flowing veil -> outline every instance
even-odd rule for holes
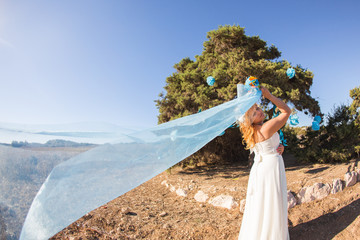
[[[118,139],[114,143],[101,145],[57,165],[51,172],[41,187],[32,203],[21,232],[20,239],[47,239],[55,234],[90,211],[108,202],[145,182],[199,150],[230,126],[240,117],[255,103],[261,98],[261,91],[257,88],[252,88],[238,83],[238,98],[201,112],[158,125],[152,128],[128,134]]]

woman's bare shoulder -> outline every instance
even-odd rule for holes
[[[261,142],[266,140],[267,139],[266,136],[265,137],[261,130],[262,126],[256,126],[255,129],[255,143]]]

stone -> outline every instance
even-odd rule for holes
[[[307,188],[305,187],[303,188],[302,188],[296,196],[297,196],[297,204],[301,204],[305,202],[309,202],[315,199],[313,198],[312,200],[311,195],[307,194]]]
[[[358,178],[357,176],[357,181],[360,182],[360,169],[358,169],[356,170],[357,174]]]
[[[331,190],[331,194],[334,194],[338,192],[343,191],[344,187],[342,182],[340,178],[335,178],[337,179],[333,179],[332,189]]]
[[[344,177],[345,182],[345,186],[348,187],[353,186],[357,181],[358,176],[357,172],[353,171],[349,172],[347,172]]]
[[[297,204],[296,198],[294,196],[289,189],[287,192],[288,209],[292,208],[293,207]]]
[[[350,171],[355,171],[356,162],[352,162],[350,165]]]
[[[169,185],[170,189],[171,192],[175,192],[176,190],[176,188],[172,185],[171,184]]]
[[[327,183],[328,184],[319,183],[315,183],[315,184],[309,187],[302,188],[297,195],[297,199],[298,199],[297,203],[299,204],[312,201],[316,199],[321,199],[325,197],[330,194],[331,189],[330,185]]]
[[[176,190],[176,194],[179,196],[186,197],[187,195],[187,191],[181,188],[179,188]]]
[[[122,213],[127,214],[132,211],[131,210],[131,209],[127,207],[123,207],[121,210]]]
[[[194,199],[199,202],[206,202],[209,197],[207,197],[209,196],[202,191],[200,190],[195,194]]]
[[[214,198],[213,198],[208,201],[209,203],[210,204],[214,206],[226,208],[230,210],[231,209],[239,205],[235,202],[233,197],[229,195],[226,195],[222,194],[218,196]]]
[[[169,223],[165,223],[162,227],[163,229],[167,229],[171,228],[171,225]]]
[[[166,185],[164,186],[169,187],[169,183],[168,185],[167,180],[163,180],[161,183],[161,185]]]
[[[322,199],[330,194],[331,188],[330,184],[328,183],[322,184],[324,183],[315,183],[313,186],[313,194],[315,198],[319,200]]]
[[[165,212],[163,212],[158,215],[161,217],[163,217],[169,215]]]
[[[243,213],[244,213],[245,209],[246,201],[246,199],[244,199],[240,201],[240,212]]]

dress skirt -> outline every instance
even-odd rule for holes
[[[288,229],[287,194],[287,185],[285,172],[285,168],[282,156],[276,153],[266,154],[257,153],[250,171],[248,183],[245,208],[238,239],[241,240],[290,240]]]

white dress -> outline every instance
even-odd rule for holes
[[[276,150],[279,145],[279,134],[276,133],[268,139],[262,142],[257,143],[252,149],[255,153],[254,163],[251,168],[249,176],[245,207],[238,239],[241,240],[290,240],[288,229],[287,193],[287,185],[285,172],[285,168],[282,156],[278,154]]]

